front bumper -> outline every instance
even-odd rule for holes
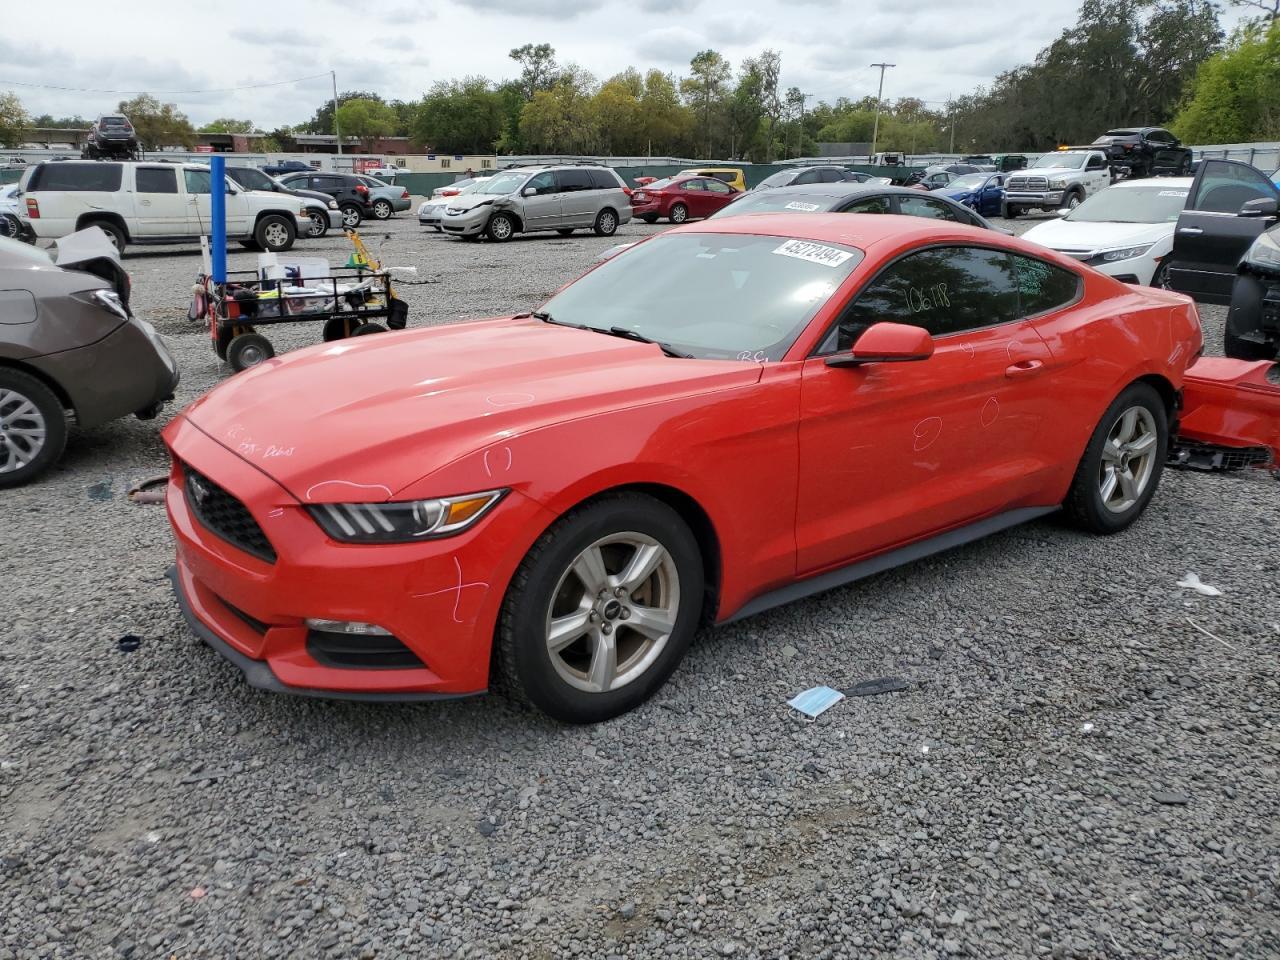
[[[174,459],[165,498],[176,545],[175,589],[196,633],[240,668],[253,686],[309,696],[355,699],[414,699],[482,693],[487,687],[492,640],[505,587],[520,560],[526,527],[541,525],[543,508],[515,491],[476,526],[455,537],[418,543],[362,545],[338,543],[329,539],[299,501],[267,475],[178,416],[163,433]],[[240,501],[271,544],[274,562],[244,551],[206,525],[188,504],[184,463]],[[310,618],[375,623],[389,631],[410,656],[395,665],[336,663],[321,653],[305,621]]]
[[[1006,205],[1037,207],[1043,209],[1055,209],[1061,205],[1065,194],[1064,190],[1054,190],[1045,192],[1005,192],[1004,201]]]
[[[484,230],[493,211],[493,206],[484,206],[470,209],[457,214],[450,214],[446,211],[441,220],[441,226],[445,232],[453,234],[466,236],[479,234]]]
[[[326,209],[330,229],[340,229],[343,225],[343,212],[339,209]]]

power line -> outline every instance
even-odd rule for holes
[[[195,90],[124,90],[63,86],[14,80],[0,80],[0,86],[17,86],[69,92],[94,93],[122,95],[134,95],[149,94],[167,96],[224,93],[286,85],[330,77],[330,71],[325,73],[287,80],[266,82],[232,87]]]

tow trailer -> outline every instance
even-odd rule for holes
[[[1267,361],[1245,361],[1222,357],[1202,357],[1187,370],[1184,381],[1183,403],[1175,436],[1169,452],[1169,465],[1204,471],[1225,472],[1264,469],[1280,480],[1280,365]]]

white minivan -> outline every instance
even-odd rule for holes
[[[59,239],[93,224],[104,230],[121,252],[127,244],[188,242],[211,234],[211,174],[208,166],[190,163],[78,161],[37,164],[24,173],[21,183],[21,220],[38,239]],[[227,236],[247,247],[277,252],[289,250],[300,232],[305,235],[311,225],[305,202],[289,195],[246,190],[228,180],[226,202]]]

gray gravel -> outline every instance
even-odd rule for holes
[[[596,728],[562,728],[496,697],[430,705],[373,707],[258,694],[182,626],[163,577],[172,549],[162,509],[127,503],[126,484],[166,467],[156,425],[129,421],[72,436],[64,461],[45,481],[2,495],[0,577],[0,958],[531,957],[1275,958],[1280,952],[1280,738],[1277,727],[1280,632],[1280,487],[1273,481],[1169,473],[1145,518],[1118,538],[1092,540],[1047,521],[701,636],[671,684],[641,710]],[[386,260],[417,265],[426,284],[406,288],[413,326],[528,307],[582,270],[611,240],[538,236],[495,247],[450,241],[401,216],[387,227]],[[184,319],[195,254],[149,250],[128,256],[138,310],[160,326],[184,368],[183,403],[225,378],[202,329]],[[806,724],[783,702],[814,683],[841,687],[888,674],[912,680],[909,692],[847,700]],[[271,333],[279,349],[315,342],[319,329],[299,326]],[[1174,586],[1190,570],[1225,592],[1210,599]],[[1219,345],[1222,310],[1205,310],[1211,345]],[[300,245],[342,259],[342,240]],[[622,229],[619,240],[662,229],[640,225]],[[134,653],[117,647],[126,633],[143,638]]]

